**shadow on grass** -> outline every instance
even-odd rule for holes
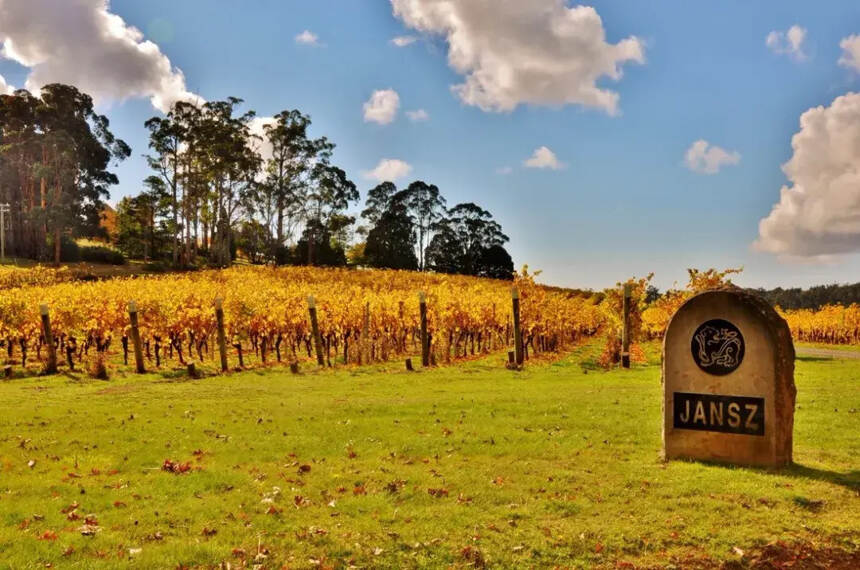
[[[836,359],[834,357],[826,356],[827,357],[817,356],[796,356],[795,359],[796,361],[811,362],[832,362]]]
[[[853,470],[846,472],[841,472],[816,468],[794,463],[782,468],[745,466],[716,461],[685,459],[680,458],[673,460],[733,470],[746,470],[760,474],[777,475],[787,477],[806,478],[842,486],[855,491],[860,496],[860,470]]]
[[[806,466],[795,463],[778,472],[779,474],[794,477],[800,477],[822,481],[846,487],[860,494],[860,470],[852,470],[845,473],[841,473],[836,471],[820,469]]]

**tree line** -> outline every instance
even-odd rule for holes
[[[798,288],[783,288],[779,287],[768,290],[761,288],[748,290],[763,297],[771,304],[786,309],[812,309],[816,310],[825,305],[833,305],[840,304],[846,306],[853,304],[860,304],[860,282],[851,284],[835,284],[815,286],[806,289]]]
[[[231,97],[221,101],[176,103],[167,114],[145,121],[150,140],[145,157],[151,170],[138,194],[122,198],[116,208],[115,244],[128,257],[162,262],[173,267],[228,266],[241,254],[253,264],[348,265],[421,270],[511,278],[514,265],[503,245],[509,240],[491,214],[472,202],[449,207],[437,186],[417,180],[401,190],[389,181],[370,189],[360,219],[348,213],[361,196],[346,172],[332,162],[335,145],[325,137],[310,136],[311,117],[298,110],[284,110],[263,123],[253,111],[241,111],[242,99]],[[11,203],[9,252],[13,255],[60,263],[63,241],[105,234],[98,221],[111,186],[119,182],[108,167],[130,156],[131,149],[110,132],[108,118],[94,112],[91,97],[68,85],[54,84],[43,87],[39,98],[24,90],[0,97],[0,202]]]

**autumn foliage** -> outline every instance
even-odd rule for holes
[[[110,354],[129,352],[129,300],[136,303],[146,360],[157,366],[171,360],[181,364],[217,360],[214,299],[222,298],[228,345],[234,355],[243,354],[243,362],[255,358],[257,365],[312,357],[313,343],[308,316],[307,296],[315,296],[324,352],[328,363],[337,360],[356,363],[384,361],[395,355],[415,353],[419,346],[418,291],[426,292],[431,350],[435,361],[446,362],[512,346],[511,282],[469,277],[397,271],[330,269],[293,267],[281,268],[248,267],[139,278],[123,278],[94,282],[52,282],[48,273],[0,295],[0,336],[9,362],[24,363],[28,357],[45,358],[38,305],[48,303],[59,360],[73,365],[81,360],[95,361]],[[541,287],[525,269],[514,282],[520,290],[522,331],[527,352],[553,351],[598,332],[605,317],[588,298]],[[367,334],[363,338],[365,309],[368,317]]]

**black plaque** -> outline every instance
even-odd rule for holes
[[[727,375],[739,367],[743,359],[745,350],[745,343],[742,335],[738,328],[730,322],[722,319],[712,319],[700,325],[696,330],[691,340],[691,350],[693,358],[699,368],[710,374],[717,375]]]
[[[764,398],[675,392],[673,396],[673,428],[760,436],[764,436],[764,410],[765,402]]]

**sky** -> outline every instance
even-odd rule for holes
[[[736,283],[751,287],[799,286],[860,281],[860,2],[601,2],[578,4],[561,0],[145,0],[0,0],[0,89],[35,88],[53,81],[72,82],[94,96],[115,134],[131,145],[134,156],[114,168],[120,179],[110,199],[137,193],[146,175],[147,132],[142,124],[180,99],[239,97],[262,118],[293,107],[312,116],[312,136],[326,136],[337,145],[333,159],[361,189],[362,196],[382,178],[394,178],[399,188],[417,179],[438,185],[450,205],[473,201],[491,212],[503,226],[515,264],[542,271],[540,281],[562,286],[603,288],[634,275],[655,274],[654,283],[662,289],[685,283],[687,267],[745,267]]]

